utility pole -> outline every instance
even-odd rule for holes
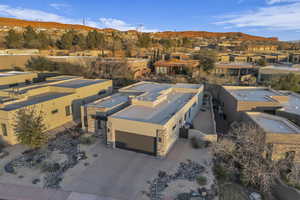
[[[136,28],[137,33],[138,32],[142,32],[144,25],[142,24],[138,24]]]

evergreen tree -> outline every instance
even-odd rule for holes
[[[199,60],[199,64],[198,68],[201,69],[202,69],[207,72],[208,72],[214,69],[215,68],[216,58],[216,53],[214,51],[206,50],[201,50],[196,54],[194,55],[194,59],[197,60]]]
[[[73,47],[74,41],[74,34],[75,36],[73,29],[72,31],[68,31],[68,32],[62,35],[61,39],[57,41],[57,47],[60,49],[71,49]]]
[[[137,46],[141,48],[149,48],[151,46],[152,42],[152,40],[150,36],[148,35],[150,34],[144,33],[140,34],[138,37]]]
[[[38,39],[38,35],[37,34],[31,26],[27,26],[29,27],[26,27],[26,29],[23,34],[24,42],[24,47],[27,48],[38,48],[40,47],[40,43]]]
[[[77,40],[77,44],[81,50],[83,50],[87,48],[86,39],[86,37],[82,34],[78,34],[77,36],[76,34],[76,39],[73,40]]]
[[[48,47],[54,45],[52,44],[53,42],[48,34],[43,31],[42,31],[40,32],[39,32],[37,36],[39,43],[39,49],[47,49]]]
[[[27,145],[32,148],[38,148],[40,147],[47,142],[48,138],[46,132],[45,134],[46,128],[46,127],[43,120],[43,116],[41,112],[37,112],[35,108],[33,107],[31,108],[25,108],[21,109],[16,112],[16,121],[14,125],[14,130],[18,141],[22,144]]]
[[[90,31],[87,36],[86,40],[86,44],[88,49],[95,49],[97,45],[96,46],[97,41],[96,43],[97,38],[96,40],[97,31],[93,30],[95,31]]]
[[[18,33],[11,29],[8,33],[8,34],[5,38],[5,43],[7,48],[22,48],[23,46],[23,38],[22,34]]]

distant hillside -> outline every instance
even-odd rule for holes
[[[154,35],[166,38],[175,37],[184,37],[193,38],[197,37],[210,38],[218,38],[223,37],[238,38],[244,40],[251,40],[274,41],[278,41],[278,38],[274,37],[269,38],[257,36],[254,36],[247,34],[239,32],[230,32],[224,33],[220,32],[216,32],[196,31],[191,31],[175,32],[171,32],[167,31],[169,32],[162,32],[154,33]]]
[[[183,37],[194,38],[198,37],[209,38],[218,38],[223,37],[234,38],[242,40],[250,40],[271,41],[278,41],[278,38],[274,37],[270,38],[249,35],[244,33],[236,32],[220,33],[216,32],[196,31],[189,31],[177,32],[165,31],[167,32],[150,33],[157,37],[165,38],[178,37]],[[81,25],[77,24],[66,24],[54,22],[49,22],[33,21],[23,20],[12,18],[8,18],[0,17],[0,26],[15,27],[24,27],[31,26],[34,28],[43,28],[48,29],[52,28],[59,29],[66,29],[83,30],[87,31],[94,30],[99,30],[107,32],[117,31],[118,30],[107,28],[109,29],[100,29],[88,26]],[[128,31],[126,32],[133,33],[137,31]]]

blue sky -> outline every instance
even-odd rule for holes
[[[46,21],[55,21],[65,23],[83,24],[82,23],[84,17],[87,25],[103,28],[111,27],[121,30],[136,29],[136,27],[145,32],[174,30],[178,31],[189,30],[198,30],[220,32],[234,32],[239,31],[251,34],[265,36],[269,37],[274,36],[278,37],[282,40],[300,40],[300,0],[195,0],[12,0],[0,0],[0,16],[7,17],[13,17],[22,19]]]

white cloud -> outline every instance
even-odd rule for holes
[[[68,18],[55,14],[38,10],[29,9],[25,8],[17,7],[19,8],[14,8],[7,5],[1,5],[0,3],[0,15],[5,16],[11,17],[15,17],[19,19],[33,20],[46,21],[51,21],[65,23],[79,24],[80,22],[80,20],[72,19]]]
[[[63,3],[53,3],[49,4],[49,5],[57,10],[63,10],[68,9],[68,11],[71,7],[71,5]]]
[[[262,7],[255,10],[250,11],[246,13],[236,14],[238,15],[223,16],[223,20],[214,24],[223,25],[237,27],[241,28],[246,27],[264,28],[274,30],[300,30],[300,3],[295,2],[291,3],[282,5],[275,5],[266,7]],[[273,0],[274,3],[277,0]]]
[[[57,14],[31,9],[18,7],[16,8],[5,5],[0,4],[0,16],[13,17],[20,19],[31,20],[45,21],[52,22],[57,22],[69,24],[82,24],[82,19],[78,19],[68,18]],[[101,19],[97,20],[86,19],[86,25],[93,27],[102,28],[112,28],[123,31],[130,30],[134,30],[137,28],[136,27],[121,20],[112,18],[99,18]],[[144,27],[142,27],[138,30],[145,32],[156,32],[159,30],[153,29],[148,29]],[[60,7],[61,5],[60,6],[56,5],[56,6]],[[54,7],[53,4],[52,7]]]
[[[300,2],[300,0],[266,0],[267,4],[271,5],[281,3],[287,3],[296,2]]]
[[[106,28],[111,28],[123,31],[130,30],[136,30],[137,28],[137,26],[132,25],[125,22],[121,20],[112,18],[100,18],[101,25],[105,27]],[[154,29],[148,29],[143,26],[141,26],[140,28],[139,26],[139,31],[146,32],[158,32],[158,30]]]

